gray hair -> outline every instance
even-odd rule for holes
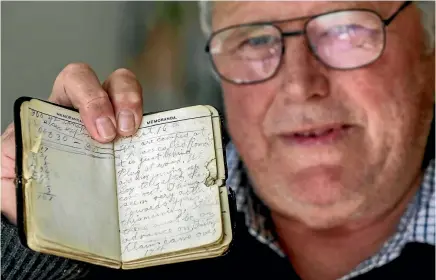
[[[421,13],[421,23],[424,29],[427,50],[433,51],[435,44],[435,1],[415,1],[415,4]],[[205,36],[208,37],[212,34],[212,19],[213,1],[202,0],[199,1],[200,21],[201,28]]]

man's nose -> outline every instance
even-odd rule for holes
[[[285,38],[285,51],[283,55],[283,62],[280,77],[282,81],[282,87],[281,91],[285,103],[294,103],[305,102],[326,97],[329,93],[328,70],[312,53],[304,36],[297,37],[291,37]]]

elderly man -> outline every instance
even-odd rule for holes
[[[226,112],[225,116],[231,141],[227,145],[229,176],[228,185],[236,191],[239,216],[234,246],[227,255],[219,258],[130,271],[115,271],[28,251],[19,244],[15,226],[13,125],[4,133],[2,147],[2,274],[4,279],[66,279],[120,277],[135,279],[169,279],[175,276],[199,279],[212,276],[227,278],[258,278],[269,276],[297,279],[434,279],[435,212],[434,175],[434,111],[435,69],[434,36],[434,3],[428,2],[228,2],[202,3],[202,25],[208,36],[206,50],[210,55],[213,67],[222,84]],[[89,132],[98,141],[109,142],[117,135],[130,135],[136,131],[141,119],[141,88],[132,73],[122,69],[113,73],[101,87],[91,68],[82,64],[73,64],[66,67],[56,79],[50,101],[78,108]]]

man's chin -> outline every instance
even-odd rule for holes
[[[288,217],[296,219],[310,227],[322,229],[340,225],[355,216],[361,206],[363,197],[349,182],[348,184],[343,176],[340,168],[328,167],[324,167],[320,168],[316,167],[307,169],[294,175],[292,181],[285,184],[275,185],[276,187],[271,207]]]
[[[358,217],[358,210],[360,203],[357,201],[337,201],[328,205],[322,205],[304,202],[295,200],[292,207],[280,207],[276,208],[271,212],[275,215],[281,217],[281,219],[285,219],[296,222],[308,228],[315,230],[324,230],[337,228],[341,228],[354,221],[354,219]]]
[[[344,182],[343,169],[337,166],[328,166],[325,165],[319,166],[310,167],[295,173],[284,191],[297,202],[303,205],[312,205],[313,207],[324,208],[328,208],[333,206],[348,197],[351,193],[350,189],[351,185]]]

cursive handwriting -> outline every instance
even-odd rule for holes
[[[32,135],[36,137],[42,136],[43,143],[45,147],[56,150],[68,152],[69,153],[82,155],[95,158],[114,158],[112,147],[98,143],[92,139],[83,124],[75,121],[75,118],[64,119],[58,116],[67,116],[63,114],[59,114],[53,115],[41,112],[29,107],[30,119],[33,131]]]
[[[113,149],[108,146],[101,145],[91,139],[83,124],[78,122],[76,118],[72,118],[65,119],[67,115],[59,113],[53,114],[43,113],[33,108],[29,108],[29,127],[31,138],[30,148],[32,152],[28,154],[28,169],[31,175],[32,180],[35,180],[39,187],[36,193],[36,200],[51,201],[56,199],[56,192],[53,187],[53,176],[56,176],[56,164],[52,165],[51,160],[53,156],[52,152],[56,152],[58,155],[64,153],[66,158],[70,155],[79,155],[98,159],[113,158]]]
[[[210,163],[215,157],[214,152],[213,135],[210,117],[205,117],[143,127],[132,137],[121,138],[115,145],[115,159],[120,219],[120,229],[123,260],[126,261],[138,258],[196,247],[216,241],[221,235],[219,189],[207,185],[207,178],[216,173]]]

